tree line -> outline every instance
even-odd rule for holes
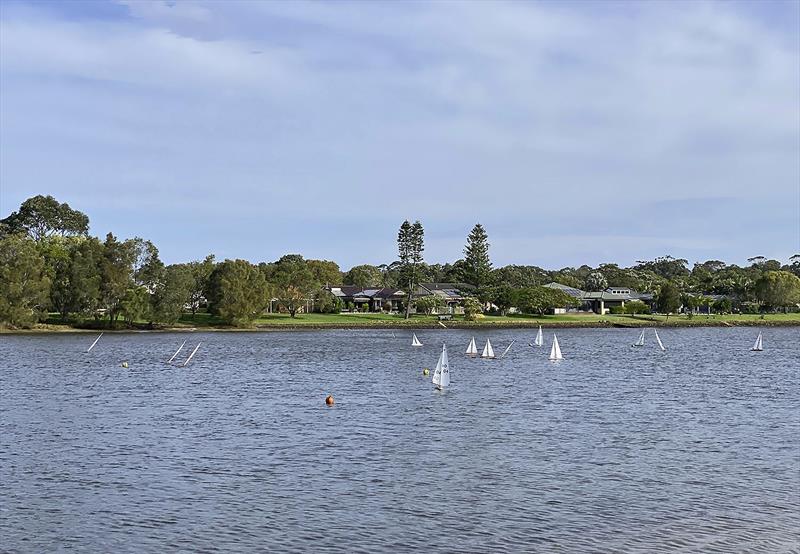
[[[477,223],[468,236],[462,257],[453,263],[431,264],[424,262],[424,229],[420,222],[403,221],[398,231],[396,260],[388,264],[355,266],[343,272],[334,261],[310,259],[290,253],[273,262],[252,263],[242,259],[217,261],[212,254],[202,260],[166,265],[160,260],[159,251],[151,241],[138,237],[122,241],[109,232],[103,240],[89,235],[89,217],[48,195],[28,198],[19,209],[0,221],[0,324],[26,327],[56,314],[61,321],[75,324],[90,320],[113,327],[141,322],[151,325],[172,325],[186,312],[194,316],[203,308],[229,325],[248,326],[265,311],[280,310],[294,317],[300,311],[336,312],[343,307],[324,287],[343,284],[366,288],[383,287],[414,291],[420,282],[468,284],[471,297],[463,302],[468,317],[494,306],[503,312],[512,306],[525,313],[542,313],[555,306],[577,305],[575,298],[542,285],[552,281],[583,290],[598,291],[612,285],[655,294],[658,311],[673,313],[680,305],[691,307],[710,302],[709,295],[724,295],[715,307],[720,311],[756,311],[795,308],[800,301],[800,255],[793,256],[787,264],[757,256],[748,260],[749,266],[741,267],[713,259],[690,267],[687,260],[666,256],[622,268],[615,264],[546,270],[536,266],[515,265],[493,268],[490,257],[488,236],[483,226]],[[438,299],[412,299],[402,307],[407,318],[414,302],[418,311],[432,311]]]

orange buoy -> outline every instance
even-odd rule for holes
[[[334,405],[334,399],[332,395],[328,395],[325,400],[326,405],[330,406]]]

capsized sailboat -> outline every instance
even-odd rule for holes
[[[751,351],[763,351],[763,341],[762,332],[760,331],[757,337],[753,347],[752,346]]]
[[[658,334],[657,329],[654,329],[655,337],[658,345],[662,351],[665,351],[665,348]]]
[[[474,337],[473,336],[469,344],[465,353],[466,355],[471,356],[476,356],[478,355],[478,351]]]
[[[555,333],[554,336],[550,354],[549,359],[554,361],[563,359],[560,347]]]
[[[423,345],[416,336],[417,335],[413,334],[412,343],[411,345],[415,347],[419,347],[423,346]]]
[[[440,390],[450,385],[450,380],[449,363],[446,344],[443,344],[442,352],[441,353],[432,376],[432,381],[436,388]]]
[[[481,358],[487,358],[491,359],[495,358],[495,356],[491,343],[489,339],[488,338],[485,346],[481,354]]]
[[[642,346],[644,345],[645,331],[643,328],[639,337],[635,343],[631,346]]]
[[[105,333],[101,332],[102,333],[98,336],[87,350],[87,353],[91,351],[103,335]]]
[[[516,340],[512,340],[511,342],[506,348],[503,352],[500,357],[501,359],[505,357],[505,355],[509,352],[515,341]]]

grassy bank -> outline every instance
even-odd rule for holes
[[[526,328],[540,326],[547,327],[653,327],[738,326],[800,326],[800,313],[759,315],[749,314],[698,316],[673,315],[669,316],[657,315],[612,315],[580,314],[548,315],[539,317],[523,316],[485,316],[476,321],[465,321],[462,316],[456,316],[450,321],[442,322],[449,328]],[[438,328],[441,324],[436,316],[413,315],[408,321],[401,316],[378,313],[363,314],[301,314],[294,318],[284,314],[269,314],[257,319],[249,330],[261,330],[345,328]],[[184,315],[176,325],[167,327],[159,326],[152,328],[142,322],[130,328],[121,328],[117,330],[235,330],[211,314],[199,313],[194,317],[189,314]],[[20,330],[0,327],[0,333],[31,332],[58,332],[107,330],[102,326],[106,323],[90,321],[72,325],[62,325],[56,319],[29,329]]]

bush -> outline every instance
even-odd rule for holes
[[[614,306],[610,308],[609,309],[609,313],[617,315],[621,314],[625,314],[626,312],[625,308],[621,306]]]
[[[469,321],[473,321],[479,318],[479,316],[482,316],[482,306],[480,302],[477,298],[473,297],[466,297],[462,302],[464,310],[465,320]]]

